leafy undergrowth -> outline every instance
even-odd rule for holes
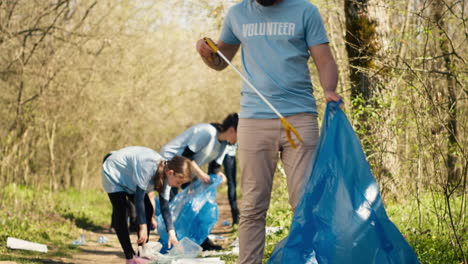
[[[81,235],[83,229],[95,231],[100,229],[109,222],[110,209],[107,205],[107,196],[101,191],[88,191],[80,192],[76,190],[53,192],[46,190],[12,184],[4,187],[0,190],[0,233],[0,260],[16,261],[20,263],[44,263],[44,259],[55,257],[70,257],[80,249],[70,243]],[[47,245],[49,253],[43,253],[31,251],[15,250],[6,248],[6,241],[8,237],[12,237]]]
[[[464,255],[468,253],[468,240],[467,223],[462,221],[454,221],[454,225],[457,231],[458,243],[450,226],[449,216],[445,207],[445,198],[439,195],[429,194],[425,194],[420,197],[420,205],[418,210],[416,199],[398,203],[390,203],[386,208],[389,217],[398,228],[415,251],[421,263],[434,264],[446,263],[449,264],[459,264],[464,263],[459,245],[463,248]],[[451,203],[452,208],[461,208],[462,196],[453,196]],[[457,220],[464,219],[458,214],[465,213],[463,210],[454,210],[453,215],[453,219]]]

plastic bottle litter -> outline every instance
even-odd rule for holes
[[[7,247],[12,249],[16,249],[29,250],[47,253],[47,246],[42,244],[32,242],[20,239],[9,237],[7,239]]]
[[[85,237],[87,237],[83,234],[82,234],[79,239],[76,240],[71,243],[74,245],[84,245],[86,244],[86,240]]]
[[[222,222],[222,226],[229,226],[230,224],[231,223],[227,220],[226,220]]]
[[[97,239],[97,243],[103,244],[108,242],[108,238],[103,236],[101,236]]]

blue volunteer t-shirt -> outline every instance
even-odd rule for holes
[[[265,7],[260,5],[254,0],[244,0],[228,11],[221,33],[220,40],[228,44],[241,44],[242,50],[242,61],[244,73],[249,80],[276,109],[285,116],[301,113],[317,113],[315,99],[313,95],[313,88],[307,63],[310,56],[307,48],[329,42],[317,7],[305,0],[284,0],[277,5]],[[241,106],[240,117],[261,119],[278,118],[274,113],[244,81],[241,91]]]
[[[137,186],[148,192],[153,191],[154,187],[154,177],[158,168],[159,164],[163,159],[157,152],[149,148],[138,146],[132,146],[113,151],[103,164],[102,169],[102,183],[103,187],[107,193],[122,192],[126,192],[130,194],[134,194],[136,190]]]

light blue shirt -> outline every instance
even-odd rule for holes
[[[226,146],[226,152],[225,150],[226,155],[231,156],[236,156],[238,145],[237,143],[233,144],[230,144]]]
[[[208,123],[203,123],[192,126],[167,144],[160,150],[161,155],[166,159],[171,159],[176,155],[182,155],[187,146],[193,153],[194,151],[193,159],[198,166],[202,166],[214,160],[222,163],[222,158],[225,152],[227,142],[220,142],[218,139],[218,133],[215,127]],[[170,197],[170,189],[166,183],[163,195],[165,197]]]
[[[236,143],[232,145],[230,144],[227,145],[223,154],[221,156],[220,155],[216,161],[219,165],[223,164],[223,161],[226,155],[227,156],[235,157],[237,152],[238,144]]]
[[[220,142],[218,139],[218,133],[215,127],[208,123],[201,123],[203,124],[198,124],[191,127],[178,136],[163,147],[160,152],[163,157],[168,160],[177,155],[182,155],[187,146],[194,154],[193,159],[199,167],[219,158],[224,152],[227,142]]]
[[[285,0],[276,5],[266,7],[259,4],[254,0],[244,0],[230,9],[225,19],[220,38],[224,42],[230,44],[241,44],[243,71],[246,77],[275,108],[285,116],[301,113],[317,113],[315,99],[313,95],[313,88],[307,63],[310,56],[307,48],[320,44],[329,42],[317,7],[305,0]],[[241,105],[240,118],[247,118],[268,119],[277,117],[274,113],[244,81],[241,91]]]
[[[154,177],[157,171],[160,162],[163,160],[160,154],[153,150],[145,147],[137,146],[132,146],[111,152],[111,154],[103,164],[102,171],[102,183],[103,187],[107,193],[122,192],[126,192],[130,194],[134,194],[137,186],[148,192],[153,191],[154,187]]]

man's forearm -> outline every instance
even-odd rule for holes
[[[334,60],[330,60],[326,65],[323,65],[319,71],[320,82],[324,91],[325,92],[329,91],[333,92],[336,91],[338,80],[338,71],[337,66]]]

